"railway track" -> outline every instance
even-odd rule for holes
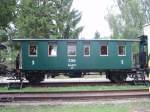
[[[117,85],[115,86],[119,85],[117,86],[124,85],[134,85],[134,82],[132,81],[128,81],[120,83],[114,83],[106,81],[100,82],[102,81],[97,82],[99,81],[85,82],[80,82],[82,81],[78,82],[79,81],[75,82],[44,82],[37,84],[31,84],[27,82],[23,82],[22,85],[22,87],[58,87],[73,86],[93,86],[97,85],[102,86],[108,86]],[[14,85],[18,85],[21,83],[17,82],[8,82],[4,83],[0,83],[0,87],[2,87],[6,86],[10,87]],[[149,83],[149,81],[145,81],[147,82],[148,85]]]
[[[25,101],[40,101],[61,100],[67,101],[74,100],[90,100],[107,99],[118,99],[135,98],[150,98],[150,93],[149,95],[148,89],[137,89],[135,90],[117,90],[99,91],[75,91],[57,92],[19,92],[12,92],[0,93],[0,102],[8,102]]]

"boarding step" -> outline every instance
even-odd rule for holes
[[[145,78],[146,74],[144,70],[138,70],[133,76],[133,81],[135,85],[146,85],[147,87],[146,76]]]

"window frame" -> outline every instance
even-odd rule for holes
[[[100,52],[100,56],[108,56],[108,44],[100,44],[100,50],[99,48]],[[107,54],[102,54],[101,49],[102,46],[106,46],[107,50]]]
[[[67,56],[72,57],[78,56],[77,55],[77,43],[75,42],[68,42],[67,47]],[[69,46],[75,46],[75,55],[70,55],[69,52]]]
[[[90,44],[85,43],[83,48],[84,56],[86,57],[90,56],[91,52],[90,54],[91,49],[90,48]],[[89,49],[89,54],[87,56],[85,53],[85,48],[88,47]]]
[[[22,69],[22,52],[23,54],[22,50],[22,46],[21,45],[20,52],[20,56],[19,57],[20,59],[19,66],[20,64],[19,68]]]
[[[118,48],[118,56],[126,56],[126,45],[120,45],[119,43]],[[119,47],[122,46],[124,47],[124,54],[120,55],[122,54],[119,54]]]
[[[28,56],[31,57],[37,57],[38,55],[38,44],[35,42],[30,42],[30,44],[28,46]],[[36,46],[36,54],[35,55],[31,55],[30,52],[31,43],[32,44]]]
[[[56,42],[48,42],[48,57],[57,57],[57,52],[58,54],[57,50],[58,46]],[[49,46],[51,45],[55,45],[56,47],[56,55],[50,55],[49,52]]]

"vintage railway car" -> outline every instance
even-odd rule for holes
[[[17,58],[17,60],[19,60],[16,65],[16,69],[19,69],[29,82],[39,82],[43,80],[45,74],[51,74],[53,77],[59,73],[63,73],[71,77],[80,77],[88,72],[105,72],[108,79],[112,81],[113,82],[121,82],[126,80],[127,76],[127,74],[132,72],[133,68],[137,67],[133,61],[133,57],[132,46],[133,42],[137,42],[138,45],[139,43],[139,62],[140,68],[146,68],[147,66],[147,55],[148,57],[147,50],[147,36],[142,36],[138,39],[102,39],[98,40],[98,39],[93,40],[71,39],[17,39],[13,39],[14,43],[15,42],[19,41],[21,46],[20,53]]]

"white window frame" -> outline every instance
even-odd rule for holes
[[[75,57],[77,54],[77,47],[76,43],[68,43],[67,48],[67,55],[73,57]],[[75,55],[69,55],[69,46],[75,46]]]
[[[57,48],[57,43],[55,43],[49,42],[48,45],[48,57],[57,57],[57,50],[58,46]],[[51,45],[55,45],[56,47],[56,55],[49,55],[49,46]]]
[[[90,44],[85,44],[84,47],[83,51],[84,49],[83,53],[84,51],[84,56],[91,56],[90,55]],[[89,54],[87,55],[85,53],[85,49],[88,45],[89,49]]]
[[[108,56],[108,45],[106,44],[101,44],[100,47],[100,56]],[[107,54],[106,55],[101,53],[101,48],[102,46],[106,46],[107,48]]]
[[[118,45],[118,56],[126,56],[126,45]],[[125,50],[123,55],[120,55],[119,52],[119,48],[120,46],[124,46],[124,50]]]
[[[38,55],[38,47],[37,43],[33,43],[35,42],[31,43],[28,45],[28,56],[31,57],[37,57]],[[31,44],[34,44],[36,47],[36,55],[31,55],[30,52],[30,48]]]

